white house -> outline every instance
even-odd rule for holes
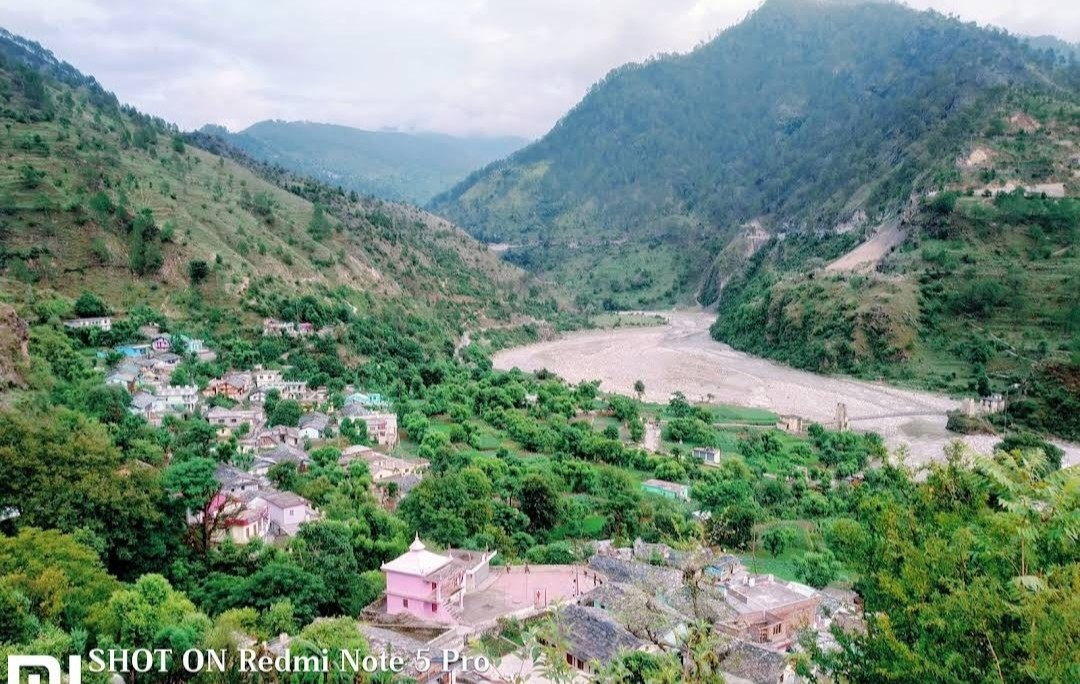
[[[64,321],[65,328],[73,329],[82,329],[95,328],[106,332],[111,331],[112,325],[112,318],[107,317],[93,317],[69,319]]]

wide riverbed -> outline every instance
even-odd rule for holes
[[[901,389],[876,383],[812,374],[733,350],[729,346],[712,340],[707,331],[715,316],[701,312],[664,312],[669,322],[664,326],[576,332],[551,341],[504,350],[494,355],[494,367],[506,370],[516,367],[528,372],[545,368],[574,383],[586,380],[600,380],[602,390],[632,395],[635,380],[644,381],[646,401],[666,402],[674,391],[681,391],[692,401],[727,404],[768,409],[779,414],[793,414],[825,424],[834,420],[837,403],[845,403],[852,430],[879,432],[893,450],[905,444],[910,452],[909,464],[916,465],[941,458],[946,444],[958,436],[945,430],[946,411],[957,408],[960,402],[941,395]],[[988,452],[997,440],[992,436],[964,437],[978,451]],[[1080,445],[1061,444],[1066,451],[1065,465],[1080,463]]]

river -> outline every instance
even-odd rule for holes
[[[600,380],[603,391],[634,395],[633,386],[638,378],[645,383],[644,399],[654,402],[666,402],[674,391],[682,391],[691,401],[761,408],[780,414],[793,414],[824,424],[834,420],[837,404],[844,402],[852,430],[878,432],[893,450],[905,445],[910,454],[908,461],[912,466],[943,458],[944,447],[958,436],[945,429],[947,411],[959,407],[958,401],[939,394],[902,389],[882,384],[834,376],[825,376],[799,370],[741,352],[713,340],[707,331],[715,316],[704,312],[663,312],[669,323],[653,327],[628,327],[570,333],[555,340],[503,350],[492,358],[496,369],[534,371],[545,368],[574,383],[586,380]],[[980,435],[961,438],[978,451],[988,453],[999,439],[992,436]],[[1066,452],[1064,465],[1080,464],[1080,445],[1059,443]]]

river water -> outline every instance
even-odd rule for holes
[[[761,408],[780,414],[792,414],[824,424],[834,420],[838,402],[845,404],[852,430],[879,432],[891,449],[907,447],[911,466],[942,458],[945,445],[959,437],[945,429],[947,411],[959,407],[959,401],[937,394],[896,388],[876,383],[802,371],[737,351],[710,338],[708,329],[715,316],[704,312],[663,312],[669,323],[654,327],[627,327],[570,333],[556,340],[503,350],[492,359],[497,369],[533,371],[545,368],[574,383],[586,380],[600,380],[602,390],[632,395],[634,382],[639,379],[645,383],[645,400],[665,403],[674,391],[682,391],[691,401]],[[967,436],[962,439],[980,452],[989,452],[998,439],[991,436]],[[1060,444],[1066,452],[1065,465],[1080,463],[1080,444]]]

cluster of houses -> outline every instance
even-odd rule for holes
[[[306,498],[292,492],[275,490],[266,477],[270,465],[290,460],[301,462],[300,454],[285,452],[268,454],[261,466],[248,472],[227,464],[219,464],[214,475],[220,487],[205,515],[213,515],[218,521],[212,540],[216,544],[227,538],[240,545],[256,540],[272,542],[294,536],[302,524],[321,519],[322,515]],[[193,513],[190,522],[199,523],[202,513]]]
[[[762,684],[793,684],[800,681],[790,656],[803,632],[814,632],[822,645],[836,645],[829,630],[833,623],[851,631],[862,628],[861,606],[853,592],[827,590],[823,593],[803,584],[749,572],[736,556],[700,550],[691,553],[637,540],[632,546],[619,548],[610,541],[595,542],[588,562],[574,566],[490,567],[494,552],[451,549],[441,553],[430,550],[417,538],[403,555],[381,566],[386,578],[386,595],[365,610],[365,616],[381,629],[419,628],[452,628],[473,636],[490,632],[493,613],[477,607],[502,606],[497,618],[552,619],[567,664],[578,670],[583,682],[625,651],[657,652],[676,649],[690,627],[700,620],[708,621],[721,637],[715,647],[727,682]],[[548,602],[547,593],[558,589],[553,582],[573,587],[556,602]],[[546,681],[538,669],[521,681]]]

